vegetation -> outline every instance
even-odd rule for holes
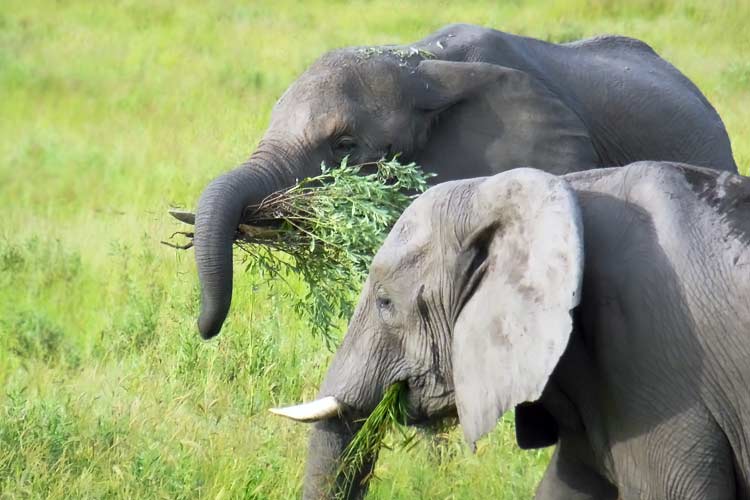
[[[313,334],[321,337],[332,351],[338,342],[335,335],[336,319],[347,321],[353,312],[362,283],[366,279],[371,261],[391,227],[413,199],[427,188],[427,180],[432,174],[426,174],[414,163],[403,165],[393,158],[368,164],[348,165],[348,158],[334,168],[321,167],[321,174],[300,180],[291,188],[273,193],[256,206],[247,207],[244,221],[239,227],[235,244],[246,252],[246,270],[268,279],[267,284],[271,291],[278,291],[296,313],[306,319]],[[305,283],[304,294],[288,283],[296,277]],[[192,241],[181,246],[165,241],[168,246],[186,249],[192,246]],[[193,233],[179,232],[191,238]]]
[[[5,0],[0,17],[0,387],[0,498],[292,498],[300,492],[308,427],[271,416],[265,409],[313,398],[331,355],[290,310],[289,300],[269,289],[257,273],[244,273],[236,280],[232,312],[219,338],[203,343],[195,330],[199,293],[192,255],[161,246],[158,239],[181,227],[164,216],[165,206],[193,206],[202,188],[215,176],[246,159],[266,127],[272,105],[292,80],[325,50],[340,46],[411,42],[449,22],[471,22],[560,42],[607,32],[625,34],[645,40],[696,82],[721,114],[729,130],[737,160],[746,174],[750,159],[750,69],[746,56],[750,41],[750,5],[745,0],[708,2],[701,0],[558,0],[445,2],[434,8],[418,0],[333,2],[329,1],[180,2],[133,0],[118,2],[66,2]],[[382,450],[371,498],[529,498],[543,471],[549,451],[523,452],[516,449],[511,417],[506,417],[472,455],[456,430],[419,441],[409,452]]]
[[[335,497],[347,498],[350,494],[358,473],[364,468],[366,464],[376,459],[391,430],[398,429],[404,439],[402,443],[404,448],[415,438],[415,433],[408,434],[404,429],[408,418],[406,399],[406,384],[402,381],[389,387],[378,404],[364,421],[352,440],[343,452],[338,474],[343,479],[334,492]]]

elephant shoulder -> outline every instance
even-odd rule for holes
[[[686,201],[712,207],[722,213],[735,208],[745,208],[744,204],[750,202],[750,179],[731,172],[676,162],[643,161],[630,164],[621,168],[621,174],[630,192],[646,192],[644,198],[666,196],[676,200],[681,192],[689,194]]]
[[[597,185],[597,190],[615,196],[625,202],[637,206],[647,214],[657,230],[678,234],[690,234],[705,241],[709,234],[725,241],[735,241],[744,247],[750,248],[750,179],[734,173],[680,163],[649,161],[641,161],[616,169],[609,169],[600,177],[589,177],[589,184]],[[578,184],[586,181],[583,177]],[[694,231],[685,231],[691,227]],[[742,253],[750,253],[749,249]]]
[[[726,171],[722,171],[682,164],[672,164],[676,171],[674,175],[682,179],[689,189],[701,209],[711,219],[711,223],[723,225],[728,231],[724,236],[730,239],[737,240],[747,247],[745,254],[750,254],[750,178]]]

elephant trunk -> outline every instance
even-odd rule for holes
[[[218,177],[207,186],[200,197],[196,211],[194,243],[196,261],[201,289],[201,309],[198,321],[199,332],[203,338],[208,339],[218,334],[228,313],[231,301],[233,272],[232,248],[236,230],[246,206],[261,202],[268,195],[293,183],[295,178],[286,162],[271,162],[267,160],[272,156],[259,149],[247,163]]]
[[[344,485],[344,478],[338,475],[343,451],[350,442],[361,424],[357,424],[353,421],[342,418],[332,418],[315,423],[311,434],[305,473],[303,496],[303,500],[316,500],[334,497],[336,492],[342,492],[345,499],[350,500],[363,498],[367,490],[367,479],[370,475],[374,466],[374,460],[369,461],[347,482],[351,485],[348,489]],[[336,498],[342,498],[341,494]]]
[[[371,356],[363,360],[362,352],[382,352],[378,345],[371,345],[372,339],[379,338],[366,328],[361,327],[366,318],[366,309],[361,306],[369,301],[366,296],[360,299],[360,306],[356,309],[347,334],[336,353],[321,386],[319,400],[303,405],[273,410],[277,414],[297,420],[309,421],[314,419],[326,418],[315,423],[310,439],[304,486],[304,499],[330,498],[332,490],[341,492],[345,483],[351,487],[344,489],[344,498],[362,498],[366,492],[368,481],[377,458],[372,456],[352,478],[339,477],[338,472],[343,452],[361,426],[364,418],[371,413],[381,399],[387,387],[396,381],[404,379],[405,373],[396,370],[394,366],[402,366],[379,356]]]

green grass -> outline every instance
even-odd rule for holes
[[[381,449],[388,446],[385,442],[391,432],[398,430],[403,439],[401,444],[405,447],[416,438],[416,433],[407,434],[405,427],[408,418],[406,382],[399,382],[390,386],[385,392],[381,400],[365,419],[360,427],[341,455],[341,460],[337,474],[342,483],[332,485],[332,492],[336,498],[348,498],[357,484],[357,477],[369,462],[376,460]]]
[[[159,245],[159,239],[180,227],[164,214],[168,205],[192,206],[208,180],[243,160],[252,151],[266,125],[273,102],[302,70],[325,50],[341,46],[413,41],[448,22],[465,21],[553,40],[568,40],[609,31],[644,39],[695,81],[719,110],[729,130],[737,160],[746,174],[750,161],[750,70],[746,58],[750,40],[750,4],[743,1],[489,1],[425,3],[420,1],[294,2],[287,0],[244,2],[195,1],[51,2],[5,0],[0,17],[0,377],[0,498],[194,498],[288,498],[298,494],[302,479],[307,427],[267,415],[266,408],[312,398],[330,357],[280,297],[269,293],[262,281],[247,273],[237,280],[232,312],[219,340],[202,343],[196,333],[197,283],[191,256]],[[507,416],[472,456],[454,429],[439,439],[423,439],[410,453],[383,451],[372,492],[373,498],[529,498],[542,473],[549,452],[521,452],[515,447],[511,420]]]

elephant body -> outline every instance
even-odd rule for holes
[[[627,166],[554,176],[534,169],[515,169],[491,177],[450,182],[431,188],[404,212],[375,258],[348,331],[321,386],[320,395],[338,402],[337,411],[315,424],[310,443],[305,488],[306,498],[325,497],[330,491],[339,455],[350,439],[358,418],[372,410],[390,383],[407,382],[409,409],[414,424],[456,413],[470,445],[493,428],[503,412],[515,408],[517,440],[522,449],[558,445],[537,492],[537,499],[750,499],[750,180],[731,173],[674,163],[640,162]],[[351,492],[352,499],[364,494],[364,488]]]
[[[606,166],[621,166],[637,160],[671,160],[736,172],[728,137],[717,112],[689,80],[642,42],[623,37],[603,37],[560,45],[468,25],[450,25],[412,45],[350,48],[332,51],[313,64],[278,100],[265,135],[247,163],[215,179],[202,193],[196,212],[195,252],[202,293],[199,329],[204,338],[218,334],[230,307],[232,291],[232,241],[245,208],[304,177],[315,174],[322,161],[334,165],[347,156],[350,163],[365,163],[399,153],[404,161],[417,161],[425,170],[437,173],[436,182],[489,175],[525,165],[559,174]]]
[[[522,122],[507,109],[517,110],[508,103],[512,90],[506,87],[498,90],[507,96],[488,95],[485,99],[459,104],[446,116],[448,124],[435,130],[444,140],[435,142],[436,151],[427,150],[416,155],[420,164],[447,169],[438,181],[487,175],[523,165],[532,166],[558,174],[600,166],[621,166],[640,160],[668,160],[736,172],[728,137],[717,113],[695,85],[644,42],[623,36],[603,36],[565,44],[556,44],[471,25],[452,25],[444,28],[413,45],[417,50],[428,52],[440,61],[481,62],[520,71],[561,102],[560,113],[570,113],[570,123],[552,125],[548,137],[536,137],[531,129],[546,131],[544,120],[533,121],[518,134],[529,149],[505,144],[515,123]],[[573,133],[577,127],[582,142],[570,147],[576,151],[563,161],[558,158],[561,150],[538,152],[539,146],[549,148],[550,138]],[[472,152],[474,132],[497,135],[496,144],[489,150]],[[520,103],[517,113],[525,113],[534,103],[527,95],[526,102]],[[477,165],[469,172],[457,171],[457,165]],[[461,142],[468,135],[466,147],[454,147],[455,141]],[[408,45],[398,50],[410,50]]]
[[[559,444],[538,493],[540,499],[602,498],[645,499],[723,499],[750,498],[750,248],[750,181],[736,176],[678,165],[653,165],[641,163],[618,170],[603,170],[565,176],[579,199],[582,214],[585,258],[582,295],[569,345],[537,405],[518,412],[519,433],[531,442],[551,433],[549,420],[537,416],[524,421],[524,415],[545,412],[551,416],[559,436]]]

